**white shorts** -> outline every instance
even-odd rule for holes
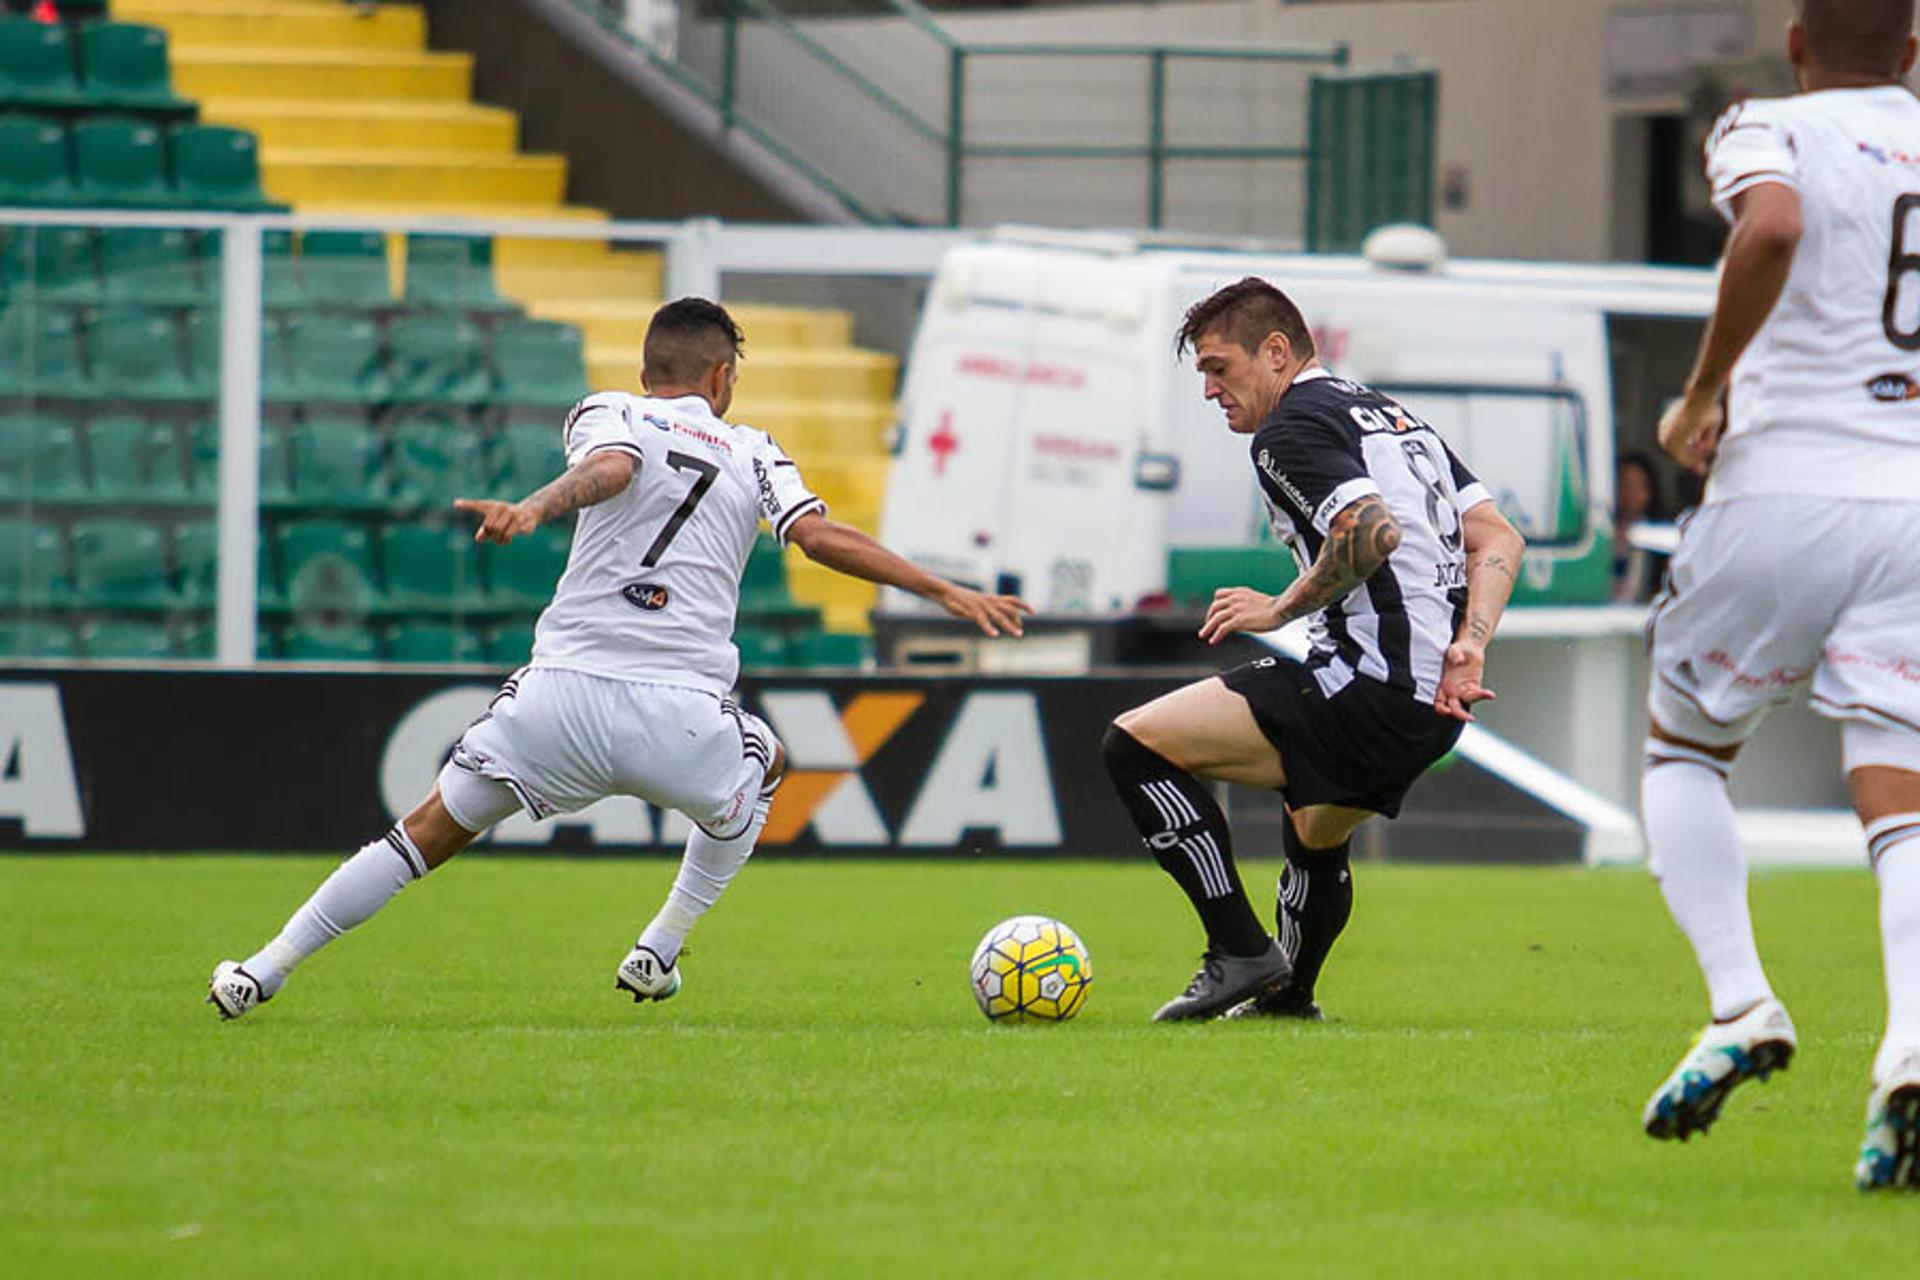
[[[1841,721],[1846,769],[1877,763],[1920,771],[1920,554],[1920,504],[1795,497],[1753,497],[1705,507],[1688,520],[1664,590],[1647,622],[1651,667],[1649,714],[1670,735],[1717,748],[1744,742],[1770,707],[1788,702],[1804,688],[1814,711]]]
[[[678,809],[714,838],[729,839],[747,828],[773,758],[776,739],[764,721],[739,709],[730,699],[683,687],[630,682],[563,669],[526,667],[507,679],[485,715],[467,729],[439,777],[441,797],[453,819],[468,831],[483,831],[520,808],[536,819],[574,812],[611,795],[631,795],[657,807]]]

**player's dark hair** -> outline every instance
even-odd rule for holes
[[[1250,352],[1256,351],[1269,334],[1278,332],[1286,336],[1296,356],[1312,357],[1316,351],[1312,335],[1300,310],[1286,294],[1268,282],[1256,277],[1247,277],[1222,288],[1189,308],[1175,339],[1176,355],[1195,349],[1202,337],[1217,332]]]
[[[705,298],[687,297],[664,304],[653,314],[643,342],[643,375],[649,385],[692,385],[704,377],[716,365],[736,361],[744,345],[744,336],[724,307]]]
[[[1815,58],[1827,70],[1893,78],[1898,76],[1906,37],[1912,33],[1916,0],[1799,0],[1799,19]]]

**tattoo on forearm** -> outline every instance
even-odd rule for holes
[[[1489,639],[1492,633],[1492,626],[1485,618],[1478,614],[1470,614],[1467,620],[1467,628],[1469,636],[1476,642],[1483,644]]]
[[[1281,596],[1281,624],[1311,614],[1340,599],[1372,576],[1400,544],[1402,533],[1381,498],[1368,495],[1344,509],[1333,520],[1327,537],[1312,567]]]
[[[1491,552],[1477,557],[1469,557],[1468,571],[1470,575],[1484,569],[1502,574],[1511,583],[1516,580],[1515,566],[1500,552]]]
[[[575,510],[598,503],[619,492],[626,483],[617,470],[588,462],[571,469],[530,496],[526,502],[543,523]]]

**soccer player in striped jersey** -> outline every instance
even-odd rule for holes
[[[1265,1015],[1319,1018],[1314,983],[1352,908],[1349,838],[1366,817],[1395,815],[1411,782],[1452,747],[1474,703],[1494,696],[1482,684],[1486,649],[1511,592],[1525,544],[1479,483],[1432,428],[1393,400],[1320,367],[1308,325],[1289,297],[1263,279],[1244,278],[1194,305],[1178,334],[1233,432],[1253,435],[1251,454],[1275,532],[1294,551],[1301,575],[1277,597],[1244,586],[1217,590],[1199,634],[1213,644],[1236,632],[1265,633],[1301,617],[1314,619],[1308,660],[1268,656],[1166,695],[1115,719],[1102,745],[1109,774],[1145,843],[1193,902],[1208,935],[1203,962],[1185,991],[1158,1010],[1156,1020]],[[1276,940],[1259,921],[1237,876],[1226,820],[1205,779],[1276,789],[1286,797],[1285,870],[1277,887]]]

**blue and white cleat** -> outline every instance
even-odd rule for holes
[[[649,948],[636,946],[616,970],[616,988],[631,993],[636,1003],[647,1001],[662,1001],[672,998],[681,988],[681,975],[676,963],[664,964],[656,953]]]
[[[1771,997],[1729,1023],[1711,1023],[1699,1034],[1690,1050],[1649,1101],[1643,1114],[1643,1126],[1648,1135],[1657,1139],[1686,1139],[1711,1127],[1731,1090],[1748,1079],[1764,1079],[1788,1066],[1797,1045],[1797,1035],[1783,1004]]]
[[[1854,1170],[1856,1187],[1862,1191],[1889,1189],[1920,1190],[1920,1051],[1909,1052],[1888,1071],[1868,1099],[1865,1138]]]

